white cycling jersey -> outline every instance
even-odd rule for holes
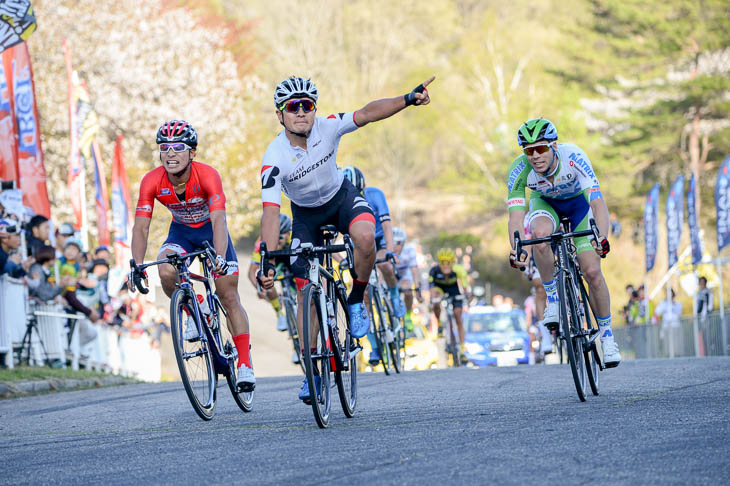
[[[261,173],[263,206],[272,205],[280,206],[282,190],[293,203],[302,207],[318,207],[324,205],[335,195],[342,185],[344,174],[338,169],[336,161],[337,150],[341,136],[357,129],[354,112],[329,115],[329,117],[316,117],[310,134],[307,140],[307,150],[292,145],[287,138],[284,130],[270,143],[263,157]]]
[[[412,282],[412,275],[411,268],[418,267],[418,259],[417,252],[414,246],[410,244],[406,244],[399,255],[397,264],[396,266],[401,278]]]
[[[517,209],[524,211],[527,207],[525,192],[525,188],[529,188],[544,197],[559,200],[564,200],[573,198],[584,192],[587,193],[589,202],[602,197],[598,180],[593,170],[590,160],[583,150],[575,144],[565,143],[558,143],[557,148],[558,167],[553,177],[553,182],[534,171],[524,154],[517,158],[512,164],[509,170],[508,183],[508,207],[510,211]]]

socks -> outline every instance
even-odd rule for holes
[[[391,287],[393,288],[389,288],[389,292],[391,300],[394,300],[398,298],[398,288],[396,287]]]
[[[350,305],[358,303],[362,303],[364,297],[364,293],[368,283],[367,281],[361,281],[354,278],[352,290],[347,300],[347,304]]]
[[[613,336],[611,325],[611,314],[607,315],[609,316],[604,317],[596,316],[596,321],[599,327],[600,339],[603,340],[610,337],[611,339]]]
[[[555,280],[552,280],[548,282],[543,281],[542,283],[547,295],[547,303],[554,303],[558,302],[557,286]]]
[[[249,347],[250,339],[250,333],[238,334],[240,335],[233,336],[233,340],[238,352],[239,358],[239,367],[243,362],[247,367],[252,368],[250,361],[250,351]]]
[[[276,311],[277,315],[280,314],[281,310],[281,305],[279,297],[277,296],[273,301],[272,299],[271,304],[274,310]]]

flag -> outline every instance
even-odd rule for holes
[[[646,257],[646,272],[651,271],[654,266],[656,258],[658,238],[658,206],[660,186],[658,182],[648,193],[644,212],[645,253]]]
[[[35,30],[37,25],[33,10],[29,0],[0,1],[0,53],[26,40]]]
[[[72,69],[70,51],[65,40],[63,42],[67,75],[69,112],[70,153],[69,157],[68,184],[71,204],[74,214],[76,220],[74,226],[76,230],[81,229],[83,222],[84,205],[85,205],[83,167],[79,151],[77,123],[77,113],[76,109],[78,97],[78,78],[76,74]]]
[[[94,177],[95,187],[98,240],[98,245],[109,246],[110,242],[107,217],[108,209],[108,195],[107,186],[100,147],[95,139],[92,144],[91,156],[94,166]]]
[[[130,218],[130,203],[131,199],[130,195],[129,184],[123,158],[122,135],[119,135],[116,140],[112,170],[112,214],[113,224],[115,253],[117,266],[124,266],[129,260],[129,255],[131,243]]]
[[[18,171],[15,132],[15,125],[13,113],[12,90],[12,64],[8,63],[11,69],[5,69],[4,62],[0,61],[0,180],[10,181],[14,181],[18,182]]]
[[[666,203],[666,218],[668,246],[668,267],[671,268],[677,263],[678,257],[678,253],[683,225],[684,207],[684,191],[683,187],[684,181],[684,176],[680,175],[670,187]]]
[[[716,219],[718,246],[718,251],[721,251],[730,241],[730,156],[727,156],[723,162],[718,173],[715,189]]]
[[[689,190],[687,194],[687,200],[688,222],[690,238],[692,259],[692,265],[696,264],[700,262],[702,258],[702,249],[699,234],[699,230],[696,211],[695,199],[696,195],[695,178],[693,173],[689,185]]]
[[[23,192],[23,199],[24,205],[30,207],[35,213],[50,218],[50,204],[46,184],[46,175],[40,135],[39,118],[35,98],[32,68],[27,44],[23,42],[10,49],[3,52],[3,56],[12,56],[13,90],[15,125],[17,136],[17,154],[20,188]]]

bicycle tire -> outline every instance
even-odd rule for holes
[[[221,324],[221,318],[223,314],[216,301],[218,325],[217,330],[212,334],[218,334],[221,344],[222,352],[232,357],[228,359],[229,369],[228,373],[225,375],[228,386],[232,396],[235,402],[242,411],[246,413],[251,412],[253,408],[254,390],[247,392],[239,391],[236,383],[237,379],[237,367],[239,362],[236,349],[232,339],[232,334],[226,325]]]
[[[305,344],[303,354],[310,395],[310,402],[317,425],[321,428],[327,428],[329,423],[331,407],[330,364],[329,358],[313,358],[310,343],[310,333],[313,323],[318,328],[317,335],[317,353],[321,356],[326,354],[328,341],[325,326],[323,326],[322,310],[317,302],[318,296],[315,292],[315,286],[310,283],[305,287],[304,306],[302,337]],[[317,393],[315,382],[315,369],[317,369],[321,380],[320,393]],[[311,308],[314,301],[314,316],[315,322],[311,322],[312,316]]]
[[[335,310],[335,327],[330,328],[332,344],[335,355],[335,379],[342,408],[346,418],[352,418],[355,412],[357,401],[357,355],[353,353],[353,340],[349,331],[349,317],[344,290],[337,290],[336,294],[337,298],[334,304]]]
[[[184,340],[185,313],[183,309],[187,308],[189,314],[193,316],[199,331],[202,331],[198,316],[195,315],[195,311],[191,304],[192,294],[184,289],[176,288],[171,297],[170,305],[171,331],[175,356],[186,393],[193,408],[200,418],[207,421],[213,419],[216,403],[216,395],[217,375],[214,370],[208,342],[204,336],[193,342]]]
[[[399,330],[402,326],[400,320],[395,315],[394,310],[390,301],[386,300],[385,302],[387,318],[387,322],[390,327],[389,331],[393,336],[392,341],[388,343],[387,348],[390,354],[390,360],[396,373],[401,373],[403,366],[401,350],[401,343],[399,339]]]
[[[376,343],[379,349],[383,370],[386,375],[390,375],[390,358],[387,345],[385,338],[385,330],[384,325],[386,317],[385,316],[382,307],[382,297],[378,289],[371,285],[370,292],[371,306],[373,310],[371,317],[373,324],[373,335],[374,333]],[[377,315],[377,320],[373,317]]]
[[[573,335],[578,328],[574,320],[577,315],[577,308],[575,299],[573,295],[572,282],[567,281],[571,278],[564,270],[558,280],[558,285],[559,299],[562,304],[560,307],[560,316],[562,333],[562,337],[577,393],[580,401],[586,401],[586,375],[581,344],[581,338],[574,338]]]
[[[452,361],[452,367],[461,367],[461,362],[459,348],[457,342],[458,340],[457,335],[458,331],[456,328],[456,324],[454,316],[447,312],[447,321],[449,328],[449,336],[450,342],[447,346],[447,353],[451,355]]]
[[[296,307],[288,298],[285,304],[285,311],[287,322],[288,331],[296,354],[299,362],[299,366],[304,374],[306,374],[305,366],[303,361],[301,341],[300,340],[297,327],[297,322]]]
[[[595,339],[590,344],[584,347],[584,357],[588,380],[593,396],[599,396],[599,377],[600,367],[598,363],[598,354]],[[593,329],[591,317],[592,313],[590,307],[587,293],[582,279],[579,279],[578,284],[580,290],[581,302],[583,309],[586,329]]]

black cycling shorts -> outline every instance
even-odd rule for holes
[[[461,293],[458,285],[453,285],[443,286],[436,284],[432,284],[430,288],[437,288],[441,290],[445,295],[450,296],[454,296],[461,295]],[[463,308],[463,300],[453,300],[453,308]]]
[[[318,229],[325,225],[334,225],[340,233],[345,234],[349,233],[349,228],[352,223],[361,220],[371,221],[375,226],[375,218],[372,208],[349,180],[345,178],[338,192],[328,201],[324,205],[317,207],[301,207],[292,202],[291,206],[293,223],[292,228],[292,239],[291,248],[296,249],[303,243],[311,243],[315,246],[323,245],[322,232]],[[308,265],[304,259],[292,257],[291,266],[295,277],[306,279],[308,275]]]

